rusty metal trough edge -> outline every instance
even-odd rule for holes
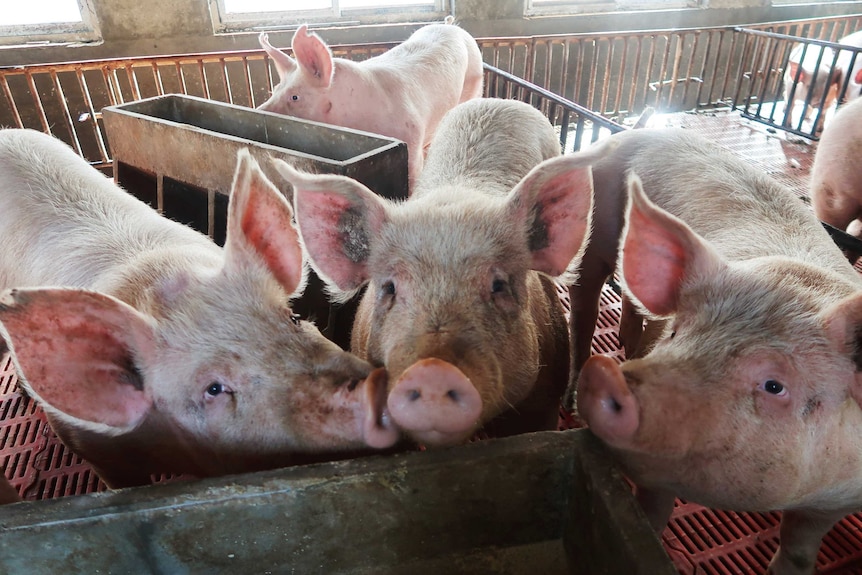
[[[371,457],[227,477],[159,485],[3,506],[0,511],[0,568],[1,572],[180,573],[435,573],[445,566],[448,573],[515,573],[528,571],[558,573],[675,573],[671,563],[608,454],[587,429],[558,432],[543,432],[475,443],[451,449]]]

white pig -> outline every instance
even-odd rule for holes
[[[787,127],[799,125],[802,119],[809,121],[816,110],[817,125],[813,128],[814,133],[822,131],[826,113],[834,104],[843,81],[843,74],[841,69],[836,63],[835,53],[831,47],[799,43],[792,49],[784,76],[785,115],[783,125]],[[795,119],[794,114],[798,113],[801,117]]]
[[[819,219],[841,230],[850,232],[859,237],[862,214],[862,99],[857,98],[841,107],[821,136],[816,152],[810,178],[810,192],[814,212]]]
[[[482,95],[483,81],[482,55],[477,44],[470,34],[454,24],[433,24],[419,28],[406,41],[381,55],[359,62],[333,57],[324,41],[304,25],[297,30],[292,41],[294,59],[270,45],[264,32],[259,37],[260,44],[275,64],[280,80],[272,95],[259,109],[376,133],[402,140],[408,145],[408,174],[411,191],[424,163],[424,149],[430,142],[439,122],[446,112],[459,103]]]
[[[746,511],[783,510],[780,547],[771,564],[770,573],[788,575],[812,573],[821,538],[838,518],[862,507],[862,339],[862,281],[810,211],[792,192],[729,152],[685,130],[642,130],[614,135],[619,146],[594,167],[596,198],[623,198],[626,226],[621,253],[624,287],[649,316],[666,319],[666,330],[642,358],[618,364],[607,356],[593,356],[581,370],[577,393],[578,410],[593,433],[606,443],[637,486],[653,525],[663,528],[672,509],[674,495],[712,507]],[[597,210],[593,245],[620,237],[623,213],[601,221],[602,212]]]
[[[416,442],[434,447],[462,442],[483,426],[491,436],[555,428],[568,371],[568,341],[563,310],[551,277],[563,275],[577,259],[589,228],[592,186],[589,165],[595,157],[587,153],[559,157],[559,142],[548,120],[530,105],[510,100],[478,99],[458,105],[444,118],[431,146],[426,167],[411,199],[398,203],[382,199],[357,182],[345,177],[303,174],[280,162],[280,170],[294,187],[296,218],[313,266],[336,293],[351,293],[368,283],[354,325],[351,350],[390,372],[389,409],[394,422]]]
[[[369,365],[327,341],[312,324],[297,319],[288,302],[301,288],[304,274],[303,257],[289,204],[269,182],[246,150],[241,151],[230,200],[226,248],[221,249],[205,236],[165,218],[115,185],[59,140],[34,130],[0,130],[0,289],[7,288],[0,296],[0,331],[11,350],[26,390],[41,404],[62,441],[88,461],[111,488],[148,483],[151,473],[173,472],[204,476],[279,466],[305,454],[391,445],[398,438],[382,413],[386,392]]]

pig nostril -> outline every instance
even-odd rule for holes
[[[457,403],[459,400],[459,394],[454,390],[449,390],[446,394],[447,397],[453,401]]]
[[[623,409],[622,405],[614,399],[612,397],[611,402],[611,406],[612,410],[616,413],[620,413]]]
[[[410,390],[407,395],[408,396],[408,400],[412,402],[415,401],[419,400],[421,398],[421,394],[419,390],[413,389],[415,390]]]

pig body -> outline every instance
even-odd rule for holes
[[[862,217],[862,157],[862,98],[843,104],[823,133],[819,142],[811,172],[810,183],[811,197],[815,215],[822,221],[860,237],[860,217]]]
[[[791,51],[784,77],[785,90],[784,94],[786,106],[783,125],[787,127],[800,125],[803,119],[808,121],[817,110],[817,121],[813,132],[822,132],[826,112],[834,105],[844,78],[835,53],[830,47],[815,45],[797,44]],[[793,115],[799,113],[799,119],[794,120]]]
[[[292,44],[295,60],[270,45],[265,33],[260,35],[260,43],[276,64],[280,79],[270,98],[259,109],[381,134],[402,140],[408,145],[408,174],[411,190],[423,166],[425,150],[445,112],[459,103],[482,95],[483,73],[481,51],[471,35],[454,24],[432,24],[420,28],[404,42],[381,55],[359,62],[333,57],[324,42],[303,25],[295,33]]]
[[[665,329],[643,357],[618,364],[604,355],[591,358],[581,369],[577,392],[578,411],[593,432],[611,448],[627,474],[636,482],[653,524],[662,527],[671,513],[674,495],[712,507],[749,511],[783,510],[780,547],[769,570],[777,575],[812,573],[820,539],[839,517],[862,506],[862,394],[858,348],[862,313],[862,281],[811,213],[793,193],[724,150],[683,130],[637,130],[613,136],[619,145],[594,168],[597,201],[605,196],[630,197],[626,218],[596,222],[595,243],[620,233],[626,220],[621,272],[627,292],[647,315],[664,319]]]
[[[853,59],[854,51],[841,49],[839,53],[838,64],[847,83],[847,87],[844,96],[844,101],[847,102],[857,99],[862,91],[862,52],[857,53],[855,60]],[[847,46],[858,48],[862,48],[862,31],[858,31],[839,39],[837,43]]]
[[[241,152],[230,201],[227,244],[223,250],[206,237],[164,217],[120,189],[57,139],[32,130],[1,130],[0,139],[0,277],[0,325],[26,390],[40,402],[62,441],[90,462],[110,487],[149,483],[150,473],[173,472],[203,476],[285,465],[304,454],[390,445],[398,437],[378,424],[382,408],[371,383],[356,386],[372,371],[369,365],[327,341],[312,324],[299,320],[289,308],[289,298],[303,287],[303,258],[290,207],[246,151]]]
[[[431,446],[453,444],[466,440],[481,427],[495,436],[555,427],[568,370],[565,318],[551,277],[567,273],[588,232],[591,199],[590,156],[586,154],[559,157],[559,142],[547,119],[529,105],[510,100],[478,99],[458,105],[444,118],[429,151],[427,165],[412,197],[404,203],[387,202],[346,177],[304,175],[282,164],[282,172],[294,186],[297,220],[313,265],[335,292],[352,292],[367,284],[352,331],[352,351],[390,372],[389,410],[395,423],[416,442]]]

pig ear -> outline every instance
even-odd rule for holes
[[[312,266],[327,283],[343,292],[348,292],[358,289],[369,277],[367,263],[370,251],[370,240],[379,233],[385,220],[386,206],[385,201],[361,184],[347,177],[330,175],[316,175],[299,172],[284,161],[274,159],[275,168],[293,185],[296,215],[304,244],[309,254]]]
[[[79,420],[88,428],[113,435],[117,435],[134,428],[143,420],[152,407],[152,400],[144,386],[144,377],[137,366],[153,360],[155,353],[154,333],[150,321],[130,306],[110,296],[76,289],[19,289],[5,291],[0,297],[0,319],[3,335],[12,351],[16,366],[34,395],[59,417],[70,416]]]
[[[293,52],[300,67],[313,77],[317,85],[322,88],[328,87],[331,83],[333,71],[332,53],[320,37],[313,33],[309,33],[307,25],[303,24],[296,32],[293,38],[292,45]]]
[[[827,338],[840,353],[851,359],[853,363],[855,372],[855,384],[850,387],[850,394],[858,404],[862,407],[862,295],[856,294],[844,299],[832,306],[823,313],[824,325]]]
[[[633,174],[628,179],[629,204],[621,258],[623,276],[626,286],[649,312],[658,316],[666,316],[676,311],[682,286],[686,279],[702,274],[714,272],[724,265],[723,260],[706,242],[679,219],[659,208],[647,198],[639,178]]]
[[[515,213],[515,217],[526,221],[529,245],[532,256],[531,269],[553,276],[558,276],[569,270],[573,262],[580,254],[590,230],[593,184],[590,164],[595,161],[595,155],[584,153],[556,157],[539,164],[516,185],[510,197],[510,207]]]
[[[856,73],[854,77],[854,82],[857,84],[862,84],[862,68],[860,68]]]
[[[259,42],[261,46],[272,60],[275,65],[280,78],[282,80],[295,70],[297,65],[294,60],[282,51],[277,49],[270,44],[268,40],[268,33],[262,32],[259,36]]]
[[[238,154],[238,162],[229,203],[226,246],[226,270],[239,269],[246,265],[251,254],[257,254],[288,294],[293,295],[302,287],[304,272],[303,256],[298,233],[292,222],[292,209],[284,197],[267,178],[247,149],[242,149]]]

